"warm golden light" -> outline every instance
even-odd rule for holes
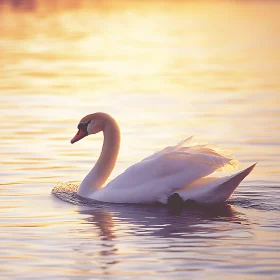
[[[214,279],[218,277],[230,279],[274,278],[279,272],[279,191],[280,171],[279,167],[280,69],[280,1],[181,0],[130,1],[50,0],[0,0],[0,153],[0,258],[1,276],[5,279],[34,279],[40,277],[46,279],[103,279],[151,279],[156,278],[177,279]],[[108,180],[113,179],[130,165],[169,145],[174,145],[188,136],[195,135],[200,143],[215,143],[231,151],[240,162],[240,170],[258,161],[255,169],[238,188],[229,203],[217,208],[189,208],[181,212],[169,208],[91,204],[76,196],[77,185],[94,165],[102,147],[103,135],[91,136],[74,145],[70,145],[71,137],[75,134],[79,120],[84,116],[97,111],[104,111],[114,116],[121,127],[121,148],[116,166]],[[56,189],[59,199],[50,194],[55,183],[75,180],[76,184],[60,183]]]

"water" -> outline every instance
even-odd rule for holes
[[[280,89],[279,74],[280,70],[279,1],[157,1],[153,3],[132,1],[98,2],[81,1],[55,2],[42,1],[0,1],[0,54],[1,167],[0,172],[0,279],[7,279],[136,279],[225,279],[278,279],[280,274],[280,218],[279,121]],[[156,206],[113,205],[80,200],[75,193],[77,182],[81,181],[98,157],[102,143],[101,135],[93,136],[70,146],[70,140],[76,132],[76,125],[82,116],[97,111],[104,111],[113,115],[121,125],[122,141],[118,162],[110,180],[131,164],[168,145],[173,145],[189,135],[196,135],[200,141],[218,144],[232,151],[241,162],[240,169],[259,162],[255,169],[237,190],[227,204],[217,207],[192,207],[178,211]],[[56,196],[50,193],[57,183]]]

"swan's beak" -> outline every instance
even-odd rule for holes
[[[79,129],[77,133],[71,141],[71,145],[72,144],[78,141],[88,135],[87,132],[83,131],[84,130]]]

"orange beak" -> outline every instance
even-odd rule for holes
[[[73,138],[71,141],[71,145],[72,144],[78,141],[88,135],[87,132],[83,131],[84,130],[79,129],[77,133]]]

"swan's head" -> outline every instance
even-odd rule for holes
[[[78,132],[77,133],[71,141],[72,144],[91,134],[95,134],[101,131],[103,131],[106,119],[103,113],[95,113],[86,116],[83,118],[82,118],[77,127],[78,128]]]

